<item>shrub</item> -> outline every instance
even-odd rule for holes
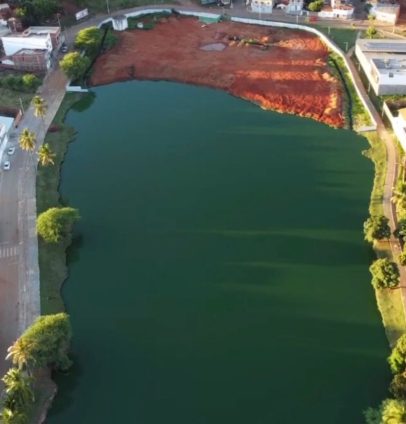
[[[48,243],[57,243],[59,242],[69,235],[72,229],[73,223],[79,219],[79,215],[77,210],[69,207],[65,207],[63,208],[51,208],[39,215],[37,219],[37,233]]]
[[[86,57],[82,57],[78,52],[72,52],[65,55],[63,59],[59,62],[61,68],[68,78],[75,80],[81,78],[84,74],[90,64],[90,60]]]
[[[372,275],[372,280],[371,282],[375,289],[389,288],[393,288],[398,286],[399,282],[399,270],[396,263],[390,261],[386,258],[382,259],[378,259],[371,265],[369,269]]]
[[[406,397],[406,376],[403,374],[396,374],[393,379],[391,383],[389,388],[390,392],[394,395],[395,398],[400,399],[405,399]]]
[[[374,26],[369,26],[366,31],[365,36],[366,34],[366,38],[371,39],[378,38],[378,32]]]
[[[406,422],[406,402],[402,400],[392,399],[385,399],[377,409],[372,408],[368,408],[364,413],[365,419],[367,424],[401,424]]]
[[[316,0],[308,4],[308,9],[313,12],[319,12],[322,8],[324,4],[324,1],[322,0]]]
[[[22,78],[22,83],[24,87],[25,88],[29,90],[34,90],[40,85],[40,81],[38,77],[33,74],[24,74]]]
[[[391,371],[395,374],[402,373],[406,370],[406,334],[403,334],[397,341],[389,357],[388,358],[388,362],[390,366]]]

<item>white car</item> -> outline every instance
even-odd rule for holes
[[[10,170],[10,163],[9,161],[5,161],[3,164],[3,169],[6,170]]]
[[[8,155],[13,155],[15,151],[15,147],[9,147],[7,151]]]

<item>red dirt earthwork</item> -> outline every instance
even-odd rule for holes
[[[263,108],[308,117],[335,127],[342,127],[344,123],[341,84],[331,73],[327,64],[328,53],[327,49],[317,36],[302,31],[272,28],[227,22],[204,25],[195,18],[171,17],[164,18],[151,30],[134,30],[118,33],[119,41],[113,49],[98,58],[91,79],[91,85],[99,85],[132,79],[145,80],[168,80],[212,87],[224,90],[234,95],[258,104]],[[264,50],[260,46],[244,44],[235,40],[257,40],[270,46]]]

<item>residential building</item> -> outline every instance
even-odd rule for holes
[[[384,3],[380,2],[380,3],[375,4],[370,8],[369,14],[379,21],[389,23],[395,25],[399,17],[400,11],[400,5],[398,4]]]
[[[8,141],[10,129],[12,128],[14,122],[14,118],[8,116],[4,116],[0,115],[0,151],[4,148]]]
[[[361,66],[369,81],[372,88],[377,95],[406,94],[406,40],[396,40],[380,39],[376,40],[360,39],[356,43],[355,52]]]
[[[303,0],[289,0],[285,10],[287,14],[291,14],[296,15],[300,14],[303,8]]]
[[[252,12],[260,14],[271,14],[273,10],[274,2],[274,0],[251,0],[250,4],[250,8]]]

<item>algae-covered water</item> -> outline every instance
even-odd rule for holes
[[[362,410],[384,398],[389,376],[385,360],[388,349],[369,280],[370,248],[363,242],[362,223],[366,217],[373,176],[373,165],[360,154],[368,143],[350,131],[336,130],[306,119],[269,112],[219,91],[165,82],[129,82],[95,89],[96,99],[90,109],[70,111],[66,121],[79,131],[64,163],[61,190],[65,201],[79,209],[82,219],[77,230],[82,238],[70,252],[70,276],[62,292],[73,324],[75,365],[67,376],[58,376],[59,392],[48,420],[49,424],[197,424],[362,423]]]

